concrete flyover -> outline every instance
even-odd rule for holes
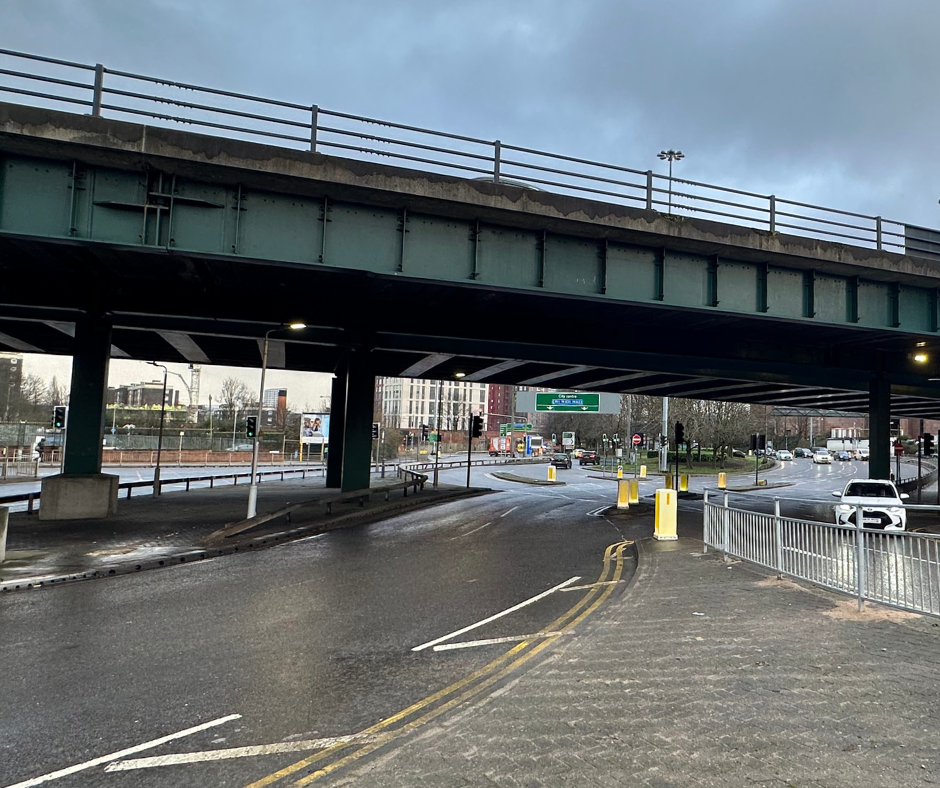
[[[333,394],[337,441],[330,483],[350,490],[362,485],[362,469],[367,466],[374,375],[449,378],[461,371],[467,380],[688,397],[872,413],[872,474],[887,473],[889,416],[940,416],[937,385],[940,261],[886,250],[879,218],[877,249],[676,215],[625,205],[483,179],[419,170],[102,117],[0,103],[0,269],[6,286],[0,304],[0,346],[20,351],[74,354],[81,386],[73,380],[73,402],[90,426],[84,439],[69,442],[68,472],[94,478],[100,471],[100,452],[89,445],[99,418],[108,356],[260,367],[260,339],[272,328],[299,317],[312,327],[272,341],[270,366],[337,373]],[[105,491],[93,495],[100,510]]]

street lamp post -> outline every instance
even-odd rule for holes
[[[261,377],[256,429],[253,439],[251,470],[251,481],[249,492],[247,518],[253,518],[257,512],[257,498],[258,488],[257,469],[262,418],[265,379],[270,335],[275,332],[286,329],[297,330],[306,328],[306,324],[299,322],[294,322],[289,324],[280,326],[269,330],[265,333],[263,347]]]
[[[153,480],[153,494],[158,497],[161,493],[160,470],[163,434],[165,419],[166,394],[167,386],[167,376],[168,370],[166,366],[153,362],[148,362],[153,366],[162,368],[164,371],[161,404],[161,411],[156,462]]]
[[[659,160],[667,160],[669,164],[668,197],[668,212],[671,216],[672,208],[672,196],[673,174],[673,162],[678,161],[684,158],[683,152],[670,149],[661,151],[658,155]]]

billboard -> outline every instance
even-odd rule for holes
[[[329,431],[330,415],[327,413],[303,413],[301,419],[300,440],[302,444],[321,444],[329,442]]]

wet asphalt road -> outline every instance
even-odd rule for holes
[[[491,468],[474,469],[474,484],[500,490],[495,494],[406,514],[369,526],[327,534],[262,552],[0,598],[0,787],[12,785],[231,715],[241,716],[125,758],[160,756],[356,734],[478,670],[513,647],[513,642],[444,651],[411,649],[475,623],[578,576],[575,586],[599,580],[605,548],[621,540],[650,535],[649,517],[596,516],[597,509],[613,501],[615,486],[576,467],[559,473],[566,487],[534,487],[494,479]],[[63,786],[247,786],[315,751],[250,754],[234,759],[105,772],[102,763],[40,784]],[[768,475],[770,481],[789,481],[793,486],[748,495],[756,508],[770,506],[774,496],[785,497],[784,513],[830,515],[829,495],[854,475],[868,475],[863,463],[820,466],[797,460]],[[585,592],[555,592],[507,616],[445,642],[520,636],[538,632],[576,604]],[[544,479],[545,466],[512,468],[512,472]],[[442,482],[460,484],[466,470],[442,471]],[[680,501],[689,518],[702,507],[699,501]],[[658,484],[653,479],[641,483],[641,494],[649,496]],[[288,776],[269,784],[292,784]]]
[[[622,540],[630,525],[587,514],[613,499],[613,485],[573,470],[568,487],[531,487],[477,477],[474,481],[507,491],[408,514],[373,525],[334,533],[248,555],[0,598],[0,786],[11,785],[236,713],[242,717],[141,753],[140,757],[354,734],[486,665],[515,643],[447,651],[411,649],[479,621],[570,579],[575,586],[597,581],[606,547]],[[102,764],[43,784],[73,786],[245,785],[305,755],[278,753],[223,761],[104,773]],[[451,641],[520,636],[537,632],[572,607],[586,592],[558,592]],[[441,481],[459,483],[466,471],[448,471]],[[543,476],[544,466],[524,470]]]

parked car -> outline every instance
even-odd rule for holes
[[[781,461],[786,460],[793,460],[793,455],[790,451],[786,450],[778,450],[776,453],[776,459]]]
[[[902,502],[910,497],[905,493],[899,494],[894,484],[888,480],[869,480],[850,481],[842,492],[834,491],[832,495],[842,500],[835,508],[836,524],[856,526],[857,506],[862,505],[862,527],[892,531],[906,531],[906,511]]]
[[[562,453],[557,453],[552,456],[551,465],[560,468],[570,469],[572,466],[572,461],[568,454]]]
[[[579,464],[583,466],[587,464],[597,464],[597,452],[592,450],[583,450],[579,458]]]
[[[848,451],[838,451],[835,456],[837,460],[842,461],[851,461],[852,458]]]
[[[828,450],[824,448],[814,448],[812,454],[812,459],[815,464],[831,464],[832,460],[832,457]]]

